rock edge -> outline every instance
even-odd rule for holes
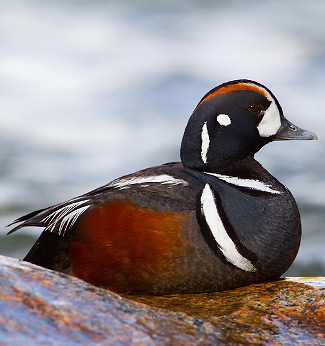
[[[121,296],[109,291],[95,287],[76,278],[39,267],[29,263],[6,257],[0,256],[0,345],[26,344],[43,345],[82,345],[91,343],[105,345],[171,345],[193,345],[287,343],[318,345],[323,345],[325,341],[325,317],[324,298],[325,278],[291,278],[268,283],[252,285],[229,291],[203,294],[159,296],[154,297],[142,296]]]

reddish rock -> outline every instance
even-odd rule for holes
[[[167,344],[188,345],[245,344],[253,343],[323,345],[325,341],[324,291],[325,278],[315,278],[284,280],[269,283],[253,285],[234,290],[215,293],[192,295],[176,295],[156,297],[122,297],[114,293],[95,287],[76,278],[44,269],[25,262],[0,256],[0,345],[32,344],[47,345],[81,345],[95,343],[111,345],[163,345]]]

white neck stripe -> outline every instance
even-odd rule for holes
[[[207,163],[207,155],[209,147],[210,141],[207,126],[207,122],[204,122],[204,124],[202,128],[201,137],[202,144],[201,145],[201,158],[204,163]]]
[[[280,194],[283,192],[274,189],[270,186],[260,181],[256,180],[248,179],[244,179],[237,177],[228,176],[210,172],[205,172],[205,173],[216,177],[230,184],[251,189],[270,193],[275,194]]]
[[[227,260],[234,265],[239,268],[245,271],[254,272],[257,270],[251,262],[246,258],[241,255],[238,251],[235,244],[228,234],[225,228],[219,215],[213,194],[209,184],[206,184],[203,190],[201,197],[201,209],[210,230],[214,238],[217,243],[219,248]]]

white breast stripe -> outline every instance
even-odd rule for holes
[[[207,126],[207,122],[204,122],[204,124],[202,128],[201,137],[202,144],[201,145],[201,158],[204,163],[207,163],[207,155],[209,147],[210,141]]]
[[[212,175],[224,181],[233,185],[249,188],[255,190],[262,191],[274,194],[280,194],[283,193],[279,191],[274,189],[270,186],[260,181],[256,180],[248,179],[244,179],[236,177],[228,176],[210,172],[206,172],[204,173]]]
[[[151,183],[160,183],[164,185],[181,185],[186,186],[189,184],[184,180],[175,178],[172,176],[165,174],[161,174],[163,175],[151,176],[144,176],[129,178],[123,178],[115,180],[108,184],[107,186],[122,189],[126,189],[130,187],[130,185],[141,184],[143,188],[144,187],[147,187],[146,184]]]
[[[201,208],[202,212],[214,238],[223,254],[228,261],[239,268],[245,271],[253,272],[257,270],[251,262],[240,254],[237,250],[236,246],[232,240],[229,236],[226,230],[218,213],[213,194],[210,187],[207,183],[203,190],[201,197]]]

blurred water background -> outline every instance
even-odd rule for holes
[[[266,168],[290,189],[296,198],[301,211],[303,227],[303,239],[299,254],[288,275],[325,275],[325,159],[325,0],[305,1],[260,1],[256,0],[238,1],[192,1],[144,0],[140,1],[12,0],[0,0],[0,254],[21,258],[25,255],[40,233],[39,229],[22,230],[8,237],[5,225],[22,214],[69,199],[106,183],[114,178],[152,165],[179,160],[180,141],[188,118],[202,96],[213,87],[228,80],[246,78],[258,81],[270,88],[280,101],[288,119],[299,126],[315,131],[319,137],[319,142],[278,142],[270,144],[258,153],[257,158]]]

